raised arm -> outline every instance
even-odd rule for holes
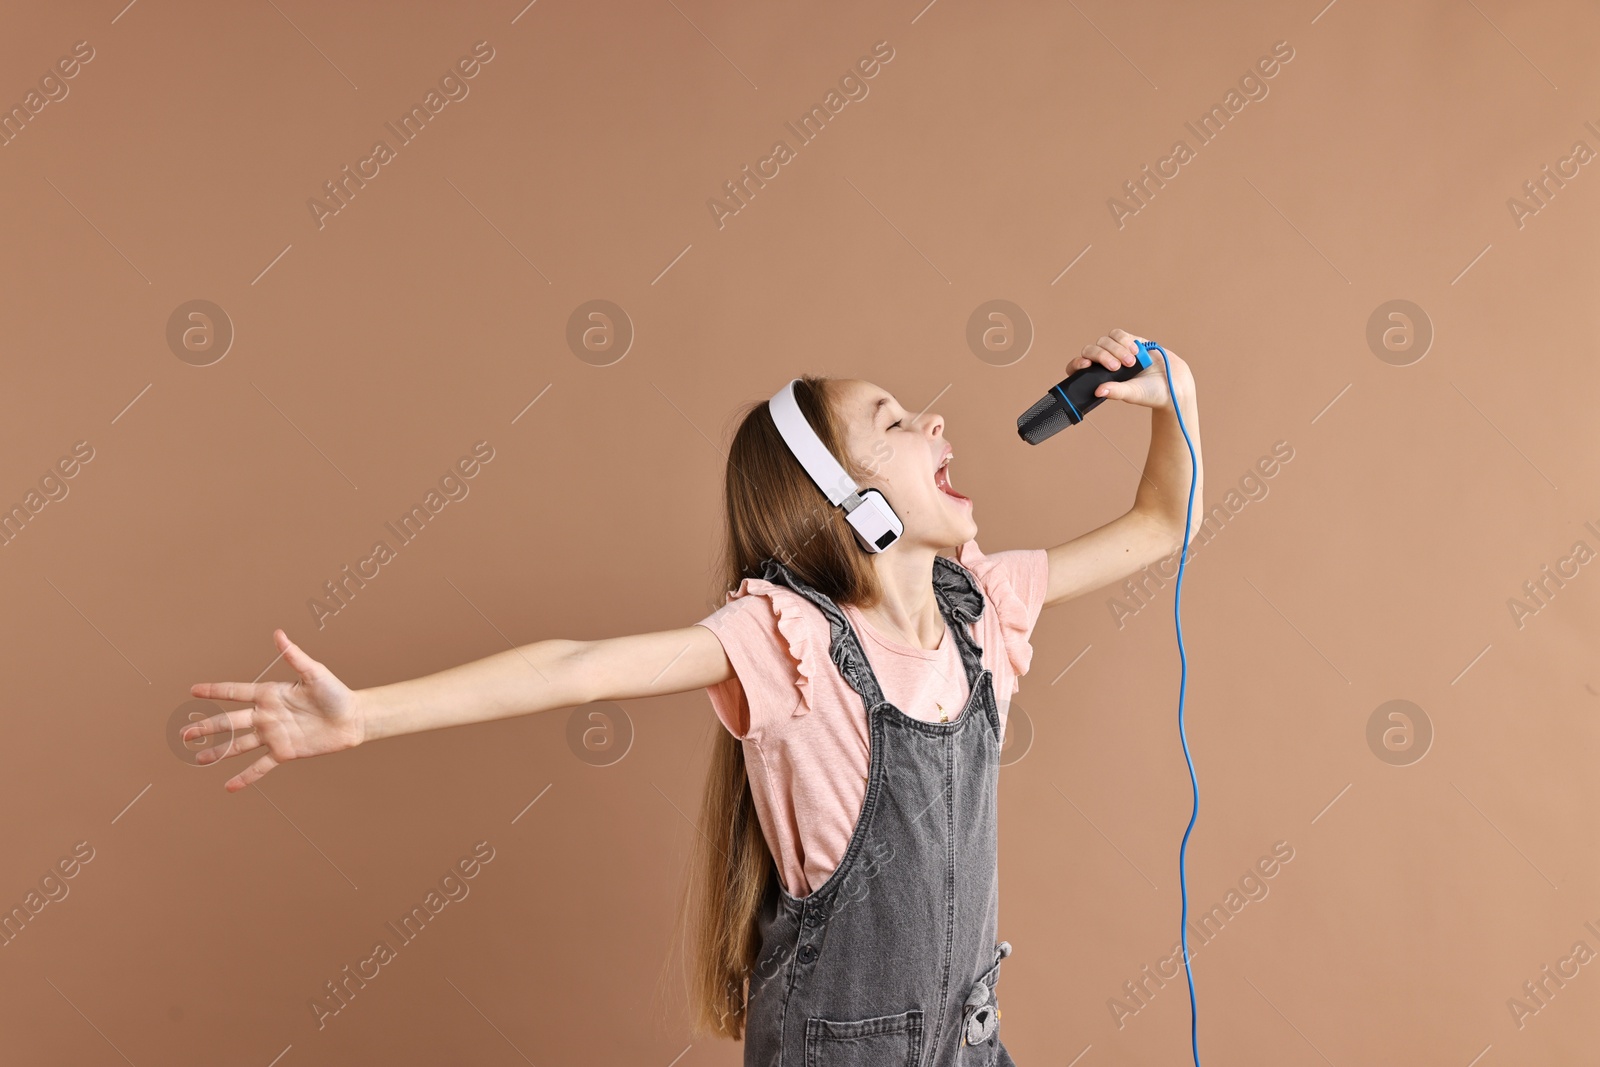
[[[284,761],[345,750],[383,737],[492,720],[597,701],[667,694],[711,686],[732,676],[732,667],[717,637],[706,627],[696,626],[585,642],[557,639],[538,641],[418,678],[354,691],[293,643],[281,629],[273,634],[284,658],[299,677],[295,682],[199,683],[191,687],[193,697],[244,702],[252,706],[195,720],[182,728],[181,739],[189,746],[215,735],[219,742],[196,753],[198,763],[210,763],[265,747],[266,753],[225,783],[231,793],[247,787]]]
[[[1151,350],[1152,366],[1126,382],[1106,382],[1097,389],[1104,396],[1151,408],[1151,437],[1146,462],[1130,511],[1114,520],[1048,550],[1048,578],[1045,605],[1056,603],[1122,579],[1179,550],[1183,546],[1186,510],[1190,493],[1191,461],[1189,443],[1193,445],[1194,512],[1203,518],[1203,471],[1195,384],[1186,363],[1169,350],[1172,387],[1181,410],[1182,429],[1171,405],[1161,352]],[[1069,374],[1097,362],[1113,369],[1133,363],[1135,336],[1118,328],[1088,347],[1066,367]],[[1198,529],[1189,529],[1191,541]]]

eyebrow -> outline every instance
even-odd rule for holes
[[[872,422],[876,424],[878,416],[889,402],[889,397],[886,395],[879,398],[873,406],[872,411]]]

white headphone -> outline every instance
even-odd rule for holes
[[[777,429],[792,453],[812,480],[834,506],[843,507],[847,519],[863,548],[870,553],[881,552],[895,542],[903,532],[903,523],[878,489],[861,489],[828,450],[800,411],[794,392],[798,377],[779,390],[769,401],[769,410]]]

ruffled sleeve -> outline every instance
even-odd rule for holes
[[[726,594],[729,602],[751,595],[764,596],[770,603],[777,629],[788,652],[792,665],[800,698],[794,705],[792,714],[798,716],[810,712],[814,693],[813,680],[817,671],[827,664],[827,647],[819,647],[818,622],[822,617],[818,609],[802,596],[786,586],[758,578],[745,577],[737,589]]]
[[[788,586],[757,577],[745,577],[736,589],[726,594],[726,603],[700,622],[718,635],[735,669],[735,677],[709,690],[715,708],[737,737],[759,741],[768,728],[780,728],[781,721],[809,713],[818,698],[819,671],[833,670],[829,654],[831,634],[826,617],[816,606]]]
[[[1030,638],[1042,606],[1043,578],[1047,564],[1046,552],[1042,550],[1013,550],[986,556],[972,539],[960,546],[956,560],[977,578],[996,617],[1012,672],[1019,677],[1026,673],[1031,663],[1032,649]]]

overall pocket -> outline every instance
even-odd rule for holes
[[[914,1009],[900,1014],[848,1021],[830,1020],[814,1016],[807,1018],[805,1041],[805,1067],[916,1067],[921,1058],[923,1043],[923,1011]]]

